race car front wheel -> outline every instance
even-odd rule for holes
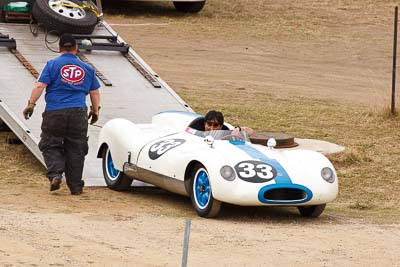
[[[193,169],[191,181],[191,187],[192,191],[191,194],[191,198],[192,204],[196,211],[199,216],[209,218],[216,217],[219,213],[221,209],[221,202],[213,198],[211,185],[209,179],[208,173],[204,166],[199,164]]]
[[[103,150],[102,161],[102,165],[103,173],[107,186],[112,189],[118,191],[124,191],[128,190],[131,186],[133,179],[127,176],[121,171],[117,170],[114,166],[114,165],[109,147],[107,147],[107,148]]]
[[[302,216],[305,217],[311,217],[315,218],[320,216],[323,212],[325,208],[326,204],[322,204],[322,205],[302,206],[298,206],[299,211]]]

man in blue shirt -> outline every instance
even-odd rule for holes
[[[94,123],[98,120],[100,97],[99,91],[100,85],[97,79],[93,68],[77,58],[76,53],[78,49],[76,41],[71,34],[63,34],[59,41],[60,56],[47,62],[34,86],[27,106],[23,112],[25,119],[29,119],[33,112],[35,104],[45,90],[45,96],[46,106],[43,115],[41,139],[39,143],[39,148],[42,152],[47,169],[47,176],[50,182],[50,191],[59,190],[63,173],[65,173],[66,181],[72,195],[81,195],[84,184],[82,177],[85,157],[88,151],[88,119],[92,118],[90,124]],[[89,115],[87,114],[86,97],[89,93],[92,106]]]

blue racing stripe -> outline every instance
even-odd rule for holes
[[[284,169],[279,163],[277,160],[268,158],[267,156],[253,147],[249,145],[243,144],[235,144],[235,146],[239,148],[253,158],[269,164],[275,168],[277,172],[277,175],[275,179],[276,184],[292,184],[292,182],[289,176]]]

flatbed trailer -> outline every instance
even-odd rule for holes
[[[114,118],[125,118],[138,123],[150,122],[152,115],[166,110],[193,111],[144,61],[131,47],[127,47],[127,53],[116,51],[94,50],[90,51],[80,50],[82,55],[97,69],[99,80],[102,86],[100,90],[101,96],[101,107],[99,121],[94,125],[89,125],[88,135],[89,139],[89,152],[86,157],[83,178],[87,186],[105,186],[100,159],[97,158],[97,140],[102,125],[107,121]],[[40,127],[42,119],[41,115],[45,107],[44,94],[38,101],[32,117],[28,120],[23,119],[22,111],[26,105],[35,81],[35,71],[39,73],[47,61],[59,55],[46,48],[45,42],[45,31],[39,31],[36,36],[32,34],[30,26],[26,24],[0,23],[0,32],[4,39],[10,40],[15,39],[16,49],[5,46],[0,46],[0,118],[44,166],[44,161],[38,146],[41,131]],[[114,41],[104,40],[112,45],[115,40],[122,47],[127,43],[104,21],[97,26],[92,34],[100,36],[113,36]],[[86,105],[90,106],[89,97]]]

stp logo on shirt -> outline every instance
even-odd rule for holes
[[[76,65],[66,65],[61,68],[61,76],[66,80],[70,82],[75,83],[80,81],[85,77],[85,73],[83,69],[80,67]]]

